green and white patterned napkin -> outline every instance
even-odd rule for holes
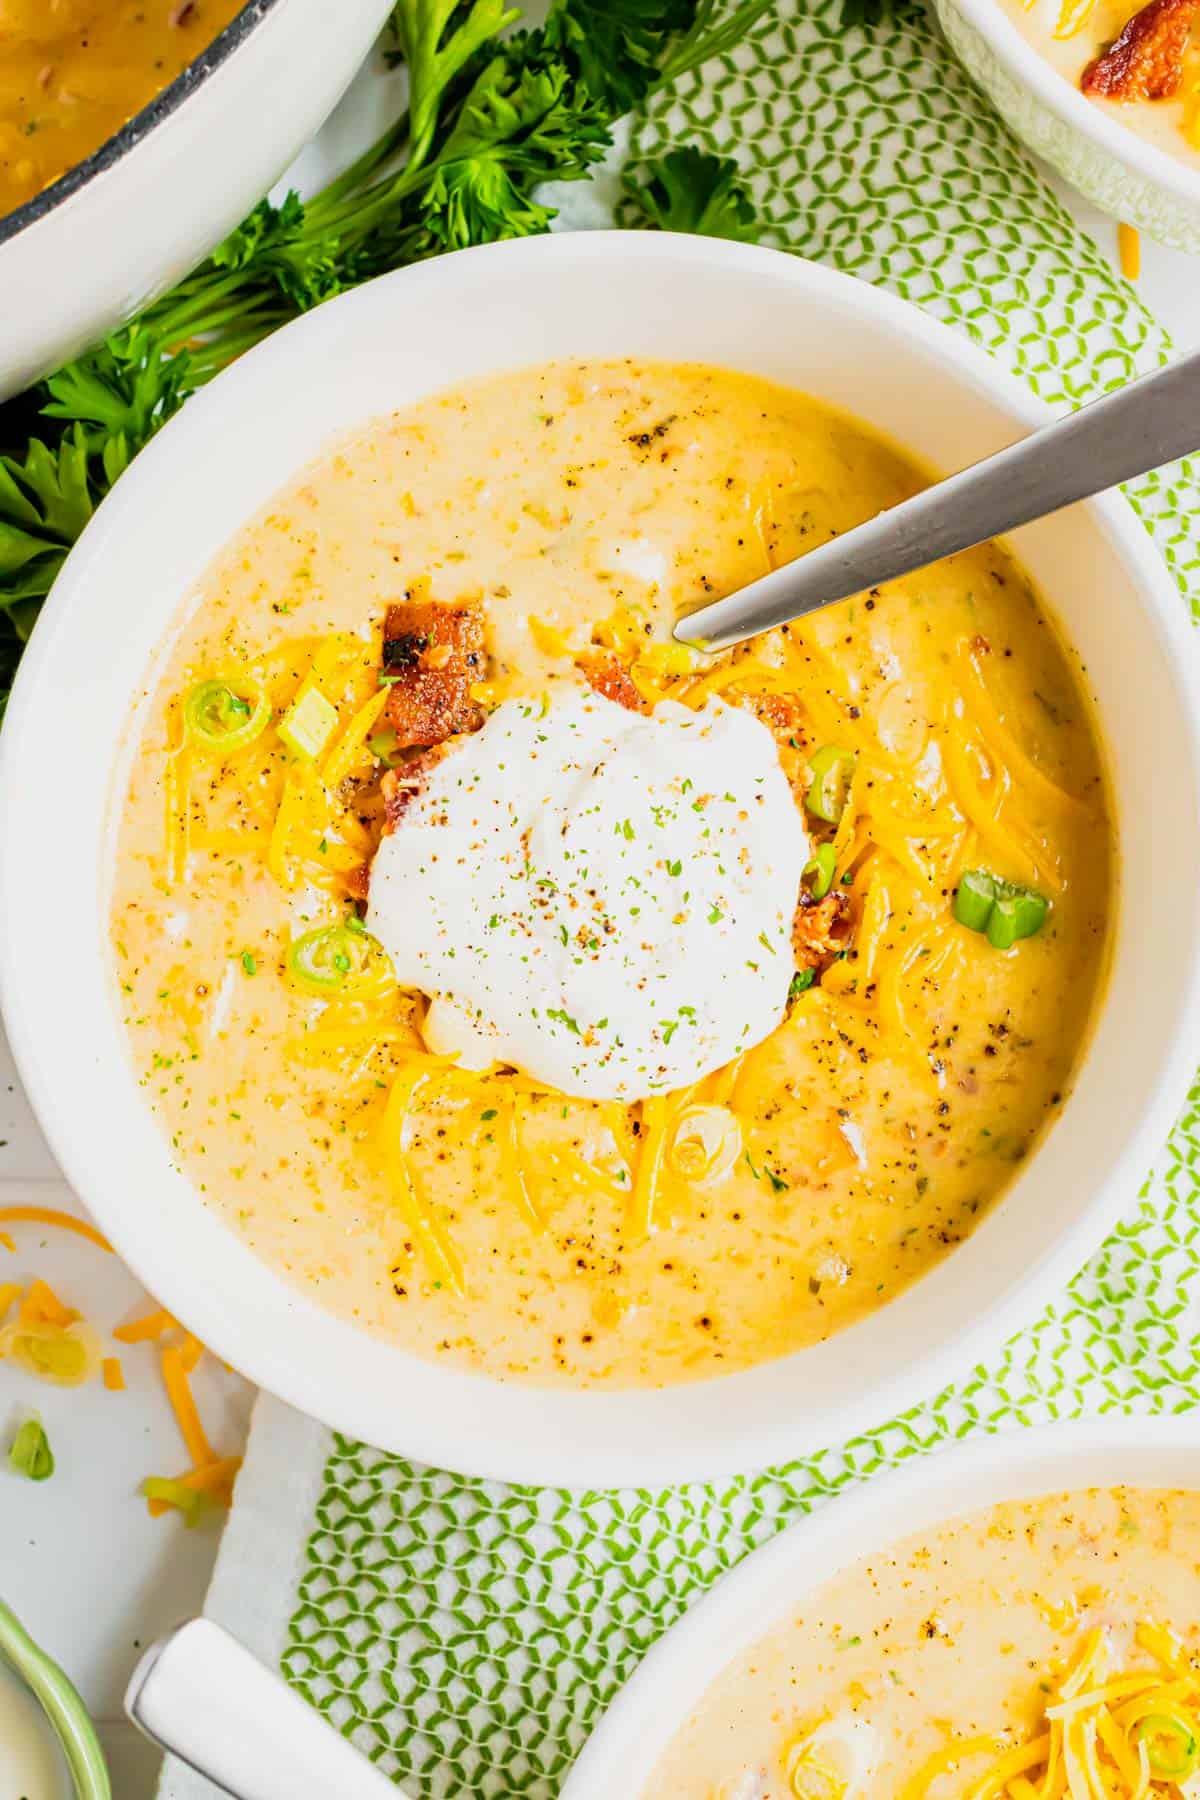
[[[1195,1095],[1151,1182],[1130,1200],[1126,1220],[1065,1294],[998,1357],[902,1418],[813,1458],[746,1479],[661,1492],[568,1493],[499,1486],[413,1465],[338,1436],[263,1398],[208,1606],[370,1756],[424,1800],[551,1799],[596,1720],[647,1649],[705,1586],[799,1514],[853,1480],[967,1432],[1109,1409],[1184,1410],[1200,1400],[1200,1213],[1194,1208],[1200,1140],[1200,1096]],[[923,20],[866,32],[839,27],[839,0],[783,1],[748,45],[694,78],[635,133],[634,156],[681,138],[734,154],[747,172],[771,241],[898,292],[969,335],[1024,376],[1046,401],[1067,408],[1164,360],[1168,338],[1048,190],[1032,165]],[[1177,468],[1147,479],[1130,495],[1196,611],[1200,609],[1200,491],[1195,472]],[[163,1785],[168,1800],[197,1800],[215,1790],[172,1768]],[[574,201],[569,224],[597,223],[604,187]]]

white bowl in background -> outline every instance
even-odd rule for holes
[[[842,1438],[931,1393],[997,1346],[1063,1286],[1131,1201],[1186,1092],[1200,1035],[1200,748],[1186,608],[1140,523],[1120,497],[1102,498],[1025,529],[1012,542],[1084,656],[1109,744],[1129,897],[1119,911],[1107,999],[1070,1100],[1003,1200],[948,1259],[890,1305],[826,1343],[742,1373],[690,1385],[617,1392],[542,1390],[429,1364],[352,1328],[285,1283],[226,1227],[171,1164],[166,1138],[141,1100],[109,981],[105,875],[114,800],[138,725],[138,700],[188,592],[233,534],[337,435],[454,383],[556,358],[629,356],[713,362],[781,380],[856,413],[939,468],[955,468],[996,449],[1048,418],[1031,395],[964,339],[884,292],[786,254],[712,240],[646,233],[575,233],[473,249],[385,277],[287,326],[189,402],[115,486],[63,568],[20,669],[0,747],[0,982],[13,1049],[31,1098],[69,1180],[146,1286],[221,1356],[268,1390],[347,1432],[431,1463],[516,1480],[586,1486],[662,1483],[764,1465]]]
[[[0,398],[17,391],[124,321],[194,266],[264,195],[333,108],[363,60],[390,9],[386,0],[249,0],[234,20],[184,72],[102,146],[42,193],[0,219]]]
[[[570,1773],[559,1800],[611,1800],[613,1769],[621,1769],[621,1794],[637,1800],[661,1757],[711,1684],[732,1661],[774,1629],[807,1598],[854,1563],[908,1537],[1003,1502],[1030,1500],[1064,1491],[1121,1485],[1192,1490],[1200,1488],[1200,1432],[1194,1418],[1173,1416],[1150,1420],[1110,1414],[1107,1418],[976,1437],[858,1486],[801,1520],[728,1573],[653,1648],[602,1719]]]
[[[1078,86],[1055,69],[1021,33],[996,0],[933,0],[935,12],[952,50],[1013,131],[1083,195],[1112,217],[1142,229],[1167,246],[1200,254],[1200,171],[1143,139],[1111,113],[1088,99]]]

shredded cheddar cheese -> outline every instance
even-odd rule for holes
[[[35,1205],[13,1205],[0,1208],[0,1224],[13,1223],[36,1223],[49,1225],[69,1231],[83,1237],[108,1253],[112,1253],[112,1246],[95,1227],[73,1215],[57,1209]]]
[[[141,1318],[116,1328],[111,1335],[117,1342],[131,1345],[159,1339],[165,1334],[179,1329],[177,1322],[171,1314],[164,1309],[156,1309]]]
[[[168,1396],[185,1444],[195,1466],[203,1466],[214,1461],[213,1453],[200,1421],[180,1349],[173,1345],[165,1345],[160,1352],[161,1369]]]
[[[670,1102],[664,1097],[653,1097],[643,1102],[641,1108],[641,1134],[630,1209],[630,1228],[634,1236],[640,1238],[648,1236],[654,1228],[658,1192],[670,1123]]]
[[[1132,282],[1139,280],[1141,272],[1141,241],[1140,234],[1136,228],[1123,222],[1118,225],[1118,241],[1121,272],[1126,279]]]
[[[74,1322],[81,1315],[63,1304],[44,1280],[39,1278],[33,1280],[25,1294],[18,1315],[21,1323],[39,1325],[46,1324],[60,1329]]]
[[[438,1279],[444,1280],[455,1293],[464,1294],[465,1286],[461,1262],[449,1238],[431,1210],[420,1196],[406,1150],[406,1137],[410,1111],[416,1097],[432,1078],[433,1071],[424,1065],[426,1059],[414,1059],[412,1065],[398,1076],[388,1096],[380,1133],[380,1149],[395,1201],[403,1219],[418,1241]]]
[[[545,1231],[545,1220],[531,1194],[526,1171],[521,1134],[521,1096],[514,1092],[508,1097],[505,1112],[505,1122],[501,1137],[502,1155],[506,1175],[517,1210],[535,1231]]]
[[[1075,36],[1085,27],[1095,10],[1097,0],[1064,0],[1054,30],[1053,36],[1059,40],[1066,40]]]
[[[1002,1735],[953,1741],[933,1755],[903,1788],[898,1800],[926,1800],[941,1777],[969,1766],[973,1777],[963,1791],[970,1800],[1136,1800],[1164,1800],[1191,1789],[1192,1778],[1200,1768],[1200,1672],[1185,1657],[1177,1638],[1163,1627],[1147,1620],[1136,1629],[1135,1644],[1151,1660],[1140,1666],[1118,1666],[1111,1632],[1103,1625],[1086,1632],[1065,1670],[1046,1670],[1036,1686],[1044,1700],[1041,1723],[1025,1741],[1014,1745]]]

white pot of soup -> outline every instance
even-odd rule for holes
[[[1009,440],[1043,417],[1034,403],[959,339],[874,290],[778,254],[669,237],[598,234],[475,251],[384,280],[284,331],[188,407],[122,481],[66,567],[22,670],[4,736],[3,968],[7,1016],[26,1082],[69,1176],[145,1283],[206,1342],[269,1389],[346,1430],[437,1463],[516,1478],[595,1484],[659,1481],[760,1464],[842,1435],[933,1389],[1009,1332],[1073,1271],[1134,1193],[1183,1093],[1195,1041],[1197,756],[1182,604],[1125,503],[1104,499],[710,661],[671,643],[674,618]],[[45,794],[70,790],[69,829],[47,831]]]
[[[265,193],[324,120],[352,79],[388,12],[382,0],[138,0],[0,0],[0,288],[5,313],[0,355],[0,397],[15,391],[107,333],[194,266]]]
[[[1080,1800],[1186,1800],[1200,1778],[1200,1451],[1180,1437],[1179,1421],[1111,1418],[973,1441],[928,1457],[829,1504],[739,1565],[657,1645],[601,1723],[567,1782],[562,1800],[608,1800],[616,1767],[632,1800],[1025,1800],[1045,1794]]]

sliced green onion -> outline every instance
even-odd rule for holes
[[[964,872],[954,896],[953,911],[955,919],[968,928],[986,935],[990,944],[996,949],[1007,950],[1019,940],[1033,936],[1042,929],[1049,912],[1049,901],[1037,890],[1008,881],[986,870],[976,869]]]
[[[742,1149],[742,1133],[739,1121],[726,1107],[717,1105],[694,1105],[684,1109],[676,1126],[669,1153],[670,1163],[683,1178],[692,1183],[711,1183],[723,1177],[734,1166]]]
[[[396,731],[390,727],[374,733],[368,737],[368,747],[374,757],[391,767],[396,766],[401,759],[401,749]]]
[[[815,900],[821,900],[828,894],[833,884],[835,872],[835,851],[832,843],[826,843],[817,847],[812,857],[803,868],[801,880],[808,884],[810,893]]]
[[[815,971],[811,968],[805,968],[795,972],[789,987],[789,1000],[795,998],[812,986],[815,978]]]
[[[374,959],[383,957],[383,953],[376,941],[356,922],[354,926],[342,924],[316,929],[295,940],[289,947],[286,960],[287,972],[294,984],[303,990],[324,997],[345,990],[367,975]]]
[[[833,744],[827,744],[817,749],[809,761],[810,782],[806,796],[806,805],[813,815],[835,825],[839,823],[845,808],[857,760],[854,752]]]
[[[989,943],[997,949],[1008,949],[1018,940],[1035,935],[1042,928],[1048,913],[1048,903],[1044,896],[1034,890],[1021,888],[1011,892],[999,892],[987,922],[986,933]]]
[[[996,885],[994,877],[987,870],[975,869],[965,871],[958,885],[953,902],[953,915],[957,922],[976,932],[984,932],[996,898]]]
[[[1200,1759],[1200,1747],[1194,1726],[1186,1718],[1163,1713],[1148,1714],[1137,1721],[1130,1731],[1130,1739],[1133,1744],[1145,1744],[1150,1769],[1153,1775],[1177,1782],[1191,1777]]]
[[[263,732],[271,716],[271,709],[265,694],[255,681],[236,674],[228,678],[205,681],[190,690],[183,701],[183,721],[187,738],[202,751],[223,756],[232,754],[248,746]]]
[[[311,761],[321,754],[336,730],[338,723],[338,710],[316,687],[309,689],[289,707],[278,728],[280,738],[295,754]]]
[[[30,1418],[19,1427],[9,1453],[9,1463],[14,1471],[33,1481],[44,1481],[54,1474],[55,1460],[44,1428],[38,1420]]]
[[[189,1528],[195,1526],[211,1508],[212,1503],[209,1496],[199,1489],[186,1486],[179,1480],[161,1477],[147,1477],[141,1484],[141,1493],[148,1500],[160,1502],[179,1510]]]

